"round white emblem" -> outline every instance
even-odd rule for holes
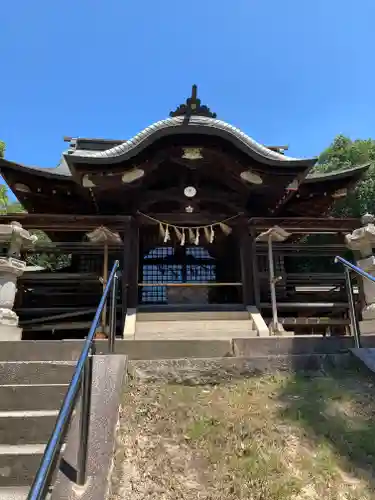
[[[193,198],[196,194],[197,192],[196,188],[192,186],[189,186],[184,189],[184,195],[189,198]]]

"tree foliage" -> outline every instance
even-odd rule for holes
[[[69,266],[70,262],[70,256],[62,254],[41,252],[42,253],[29,253],[26,258],[27,265],[38,266],[51,270],[57,270]],[[9,214],[26,212],[22,205],[18,202],[9,202],[8,189],[6,185],[0,185],[0,214]],[[38,237],[37,243],[53,246],[53,243],[47,235],[42,231],[39,230],[29,231]]]
[[[370,164],[368,171],[363,178],[357,185],[354,191],[345,198],[337,202],[333,208],[332,215],[345,217],[346,216],[359,217],[367,212],[375,214],[375,140],[371,139],[362,140],[358,139],[354,141],[347,137],[342,135],[338,135],[330,146],[320,155],[318,164],[315,168],[316,171],[326,173],[342,170],[366,164]]]
[[[4,157],[5,149],[5,144],[4,142],[0,140],[0,158],[3,158]]]

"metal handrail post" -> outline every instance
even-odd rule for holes
[[[77,462],[78,467],[77,476],[77,484],[84,485],[86,481],[87,473],[88,445],[90,427],[92,380],[92,374],[93,358],[91,352],[86,361],[84,368],[81,387],[81,400],[79,434],[79,440]]]
[[[117,259],[114,264],[108,281],[100,301],[77,363],[75,370],[59,412],[54,429],[48,442],[41,462],[26,500],[43,500],[49,487],[50,480],[54,471],[54,466],[57,462],[57,457],[60,451],[65,435],[76,401],[77,396],[81,387],[83,374],[87,360],[92,350],[92,346],[93,340],[110,287],[115,274],[119,266],[119,262]],[[86,406],[90,408],[86,400]],[[87,394],[91,396],[91,391]]]
[[[278,316],[277,307],[276,290],[275,281],[276,283],[274,268],[273,250],[272,245],[272,236],[270,235],[268,239],[268,254],[269,268],[270,290],[273,320],[272,318],[273,329],[272,327],[273,333],[278,332]]]
[[[353,332],[354,340],[356,348],[361,348],[359,328],[357,318],[355,307],[354,297],[351,278],[351,269],[345,266],[344,270],[345,274],[345,280],[346,288],[349,304],[349,313],[352,331]]]
[[[116,328],[116,312],[117,290],[117,286],[118,276],[116,272],[113,280],[111,293],[110,310],[110,316],[109,335],[108,340],[109,338],[109,343],[108,347],[109,353],[114,353],[115,346]]]

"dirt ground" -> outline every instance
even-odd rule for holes
[[[305,376],[293,374],[268,375],[210,386],[191,386],[149,383],[130,384],[123,400],[113,476],[111,500],[129,499],[134,500],[315,500],[362,500],[375,499],[375,387],[372,376],[356,371],[335,369],[321,376]]]

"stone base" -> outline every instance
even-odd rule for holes
[[[4,325],[0,324],[0,341],[18,341],[22,340],[22,328],[18,327],[19,326]]]
[[[370,319],[368,320],[364,320],[359,322],[359,327],[361,336],[362,335],[371,335],[375,334],[375,321],[374,319]]]
[[[284,328],[282,324],[278,322],[276,325],[272,322],[269,325],[269,332],[270,336],[275,336],[282,335],[286,333]]]
[[[362,317],[364,321],[374,321],[375,319],[375,303],[371,303],[373,304],[366,305],[363,309],[362,312]]]

